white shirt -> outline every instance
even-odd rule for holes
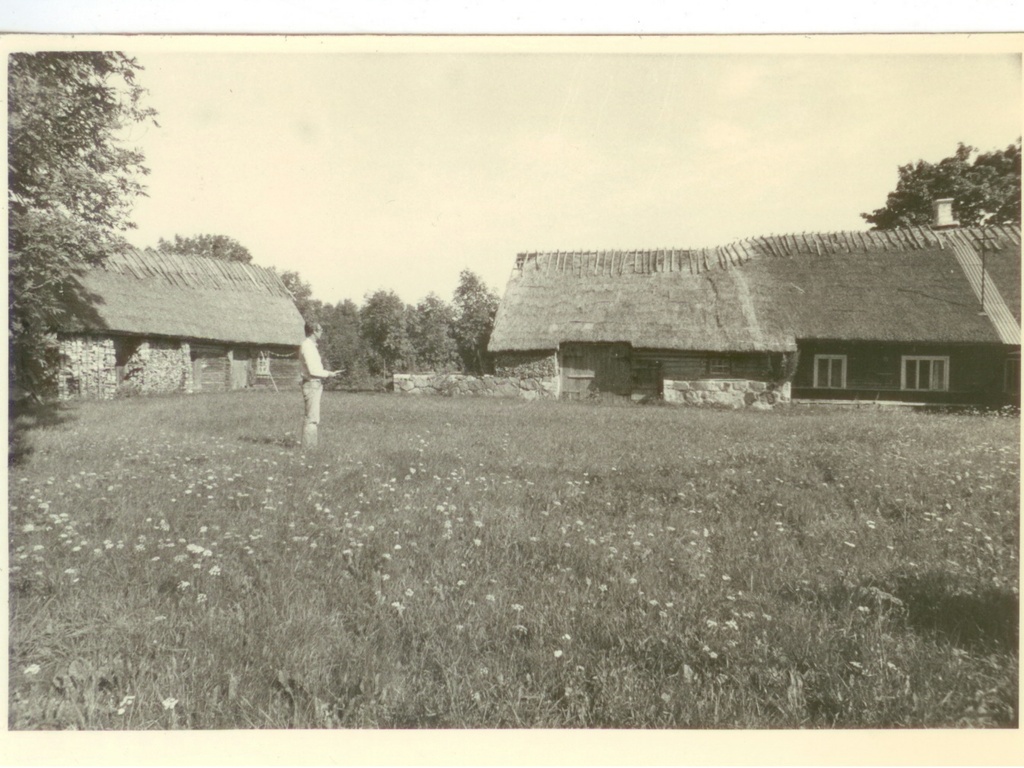
[[[314,338],[310,336],[305,338],[299,347],[302,376],[303,381],[330,377],[332,374],[323,368],[322,361]]]

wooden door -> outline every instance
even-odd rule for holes
[[[231,389],[243,389],[249,387],[249,382],[251,363],[251,359],[250,350],[243,348],[234,348],[232,352],[230,367],[231,365]]]
[[[228,386],[228,378],[229,372],[227,351],[224,347],[192,345],[193,371],[193,391],[224,391]]]
[[[562,377],[562,393],[564,397],[571,399],[601,395],[630,396],[632,389],[631,374],[630,347],[627,343],[562,344],[561,353]]]

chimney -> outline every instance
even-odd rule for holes
[[[953,198],[936,199],[932,204],[933,214],[932,229],[946,229],[956,227],[960,224],[953,217],[952,207],[954,202]]]

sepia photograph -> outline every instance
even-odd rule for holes
[[[8,731],[283,730],[764,732],[823,731],[1016,731],[1019,726],[1020,445],[1022,40],[1018,35],[677,37],[221,36],[6,37],[8,168]]]

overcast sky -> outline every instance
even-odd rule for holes
[[[393,289],[410,304],[433,292],[449,300],[461,269],[469,268],[502,294],[517,252],[528,250],[699,247],[761,234],[867,228],[858,214],[882,206],[902,163],[948,157],[960,140],[986,150],[1006,147],[1021,133],[1021,64],[1020,55],[604,53],[319,53],[314,46],[300,53],[131,51],[146,69],[140,76],[161,127],[137,127],[129,138],[147,154],[149,197],[137,202],[131,242],[154,247],[160,237],[223,233],[247,246],[258,264],[299,272],[322,301],[361,300],[377,288]]]

